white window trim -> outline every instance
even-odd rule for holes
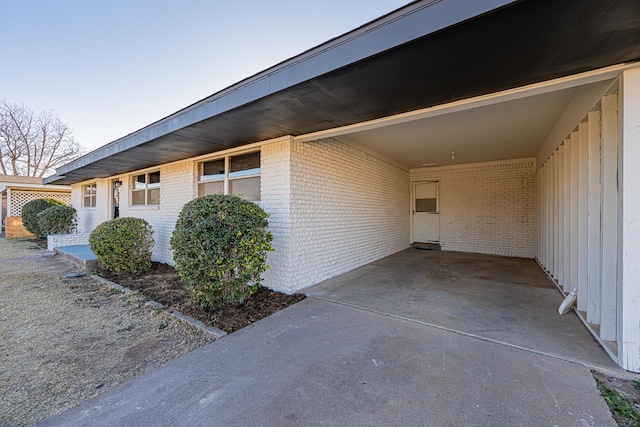
[[[131,175],[131,180],[129,188],[129,206],[132,208],[136,208],[155,207],[159,206],[160,202],[156,203],[149,203],[149,190],[156,189],[161,190],[162,176],[160,169],[153,169],[151,170],[147,170],[143,172],[137,173]],[[144,191],[145,197],[145,204],[133,204],[133,193],[137,191],[141,192]],[[159,173],[160,181],[151,188],[149,188],[149,175],[155,173],[155,172]],[[136,189],[136,178],[141,175],[145,175],[145,189]]]
[[[198,159],[196,162],[197,174],[197,195],[200,196],[200,184],[204,184],[214,182],[223,182],[223,195],[229,195],[229,182],[236,180],[248,178],[261,177],[262,173],[261,168],[255,168],[247,170],[235,172],[230,172],[230,158],[253,153],[260,153],[260,158],[262,162],[262,150],[253,148],[253,149],[231,152],[225,154]],[[216,175],[215,178],[201,179],[206,175],[201,175],[201,167],[205,162],[224,159],[224,165],[225,173]],[[258,203],[262,200],[254,201],[254,202]]]
[[[81,187],[81,194],[82,202],[81,204],[82,208],[87,209],[95,209],[97,204],[97,182],[92,182],[94,183],[84,184]],[[86,196],[85,189],[89,187],[93,187],[94,191],[92,196],[93,204],[88,206],[85,204]]]

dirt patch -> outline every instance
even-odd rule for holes
[[[184,287],[175,269],[168,265],[154,262],[150,272],[130,275],[124,274],[117,274],[98,268],[96,274],[130,289],[137,291],[149,298],[161,303],[171,310],[175,310],[199,320],[206,325],[216,327],[230,333],[283,309],[305,298],[303,294],[287,295],[261,287],[241,305],[228,304],[222,304],[215,309],[209,309],[201,306],[195,301]]]
[[[592,373],[594,377],[599,383],[599,388],[619,426],[628,427],[640,427],[640,375],[635,378],[622,378],[610,376],[600,372],[593,370]]]
[[[183,354],[213,341],[215,336],[178,319],[163,310],[155,310],[135,295],[124,295],[89,277],[66,279],[61,276],[77,270],[58,256],[43,256],[43,251],[32,242],[0,239],[0,359],[0,425],[27,426],[59,413]]]
[[[286,295],[262,288],[242,306],[227,304],[211,311],[200,307],[183,287],[175,270],[168,265],[156,263],[148,274],[127,276],[100,272],[102,276],[138,292],[126,294],[88,276],[64,278],[65,274],[79,270],[58,256],[49,256],[41,249],[47,245],[43,239],[19,240],[0,240],[0,334],[3,338],[0,345],[0,425],[29,426],[57,414],[143,373],[215,340],[216,336],[172,316],[169,310],[177,310],[208,325],[232,332],[303,299],[304,295]],[[162,303],[168,309],[157,309],[145,303],[149,298]]]

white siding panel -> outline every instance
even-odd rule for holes
[[[587,307],[587,291],[588,257],[587,253],[588,235],[587,216],[588,218],[588,153],[589,143],[588,138],[589,134],[588,123],[582,121],[579,126],[578,183],[578,214],[577,218],[578,226],[578,259],[577,263],[578,267],[578,294],[577,306],[579,311],[586,311]]]
[[[623,72],[620,88],[621,98],[621,125],[619,177],[620,187],[618,237],[619,250],[618,255],[618,279],[619,283],[618,302],[618,323],[619,363],[625,369],[640,373],[640,262],[640,186],[640,108],[640,70],[636,69]]]
[[[601,185],[600,181],[601,173],[601,135],[600,131],[601,121],[601,111],[594,111],[588,114],[589,137],[588,182],[588,279],[587,306],[587,322],[598,325],[600,324],[601,268]]]
[[[601,316],[600,337],[605,340],[617,341],[617,257],[618,219],[617,215],[618,205],[618,172],[617,168],[618,158],[618,130],[617,95],[603,96],[602,103],[602,220],[602,272]]]

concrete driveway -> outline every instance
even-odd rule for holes
[[[167,364],[52,419],[47,420],[40,425],[147,426],[151,425],[212,426],[277,426],[300,425],[359,426],[382,425],[413,426],[511,426],[515,425],[616,426],[585,364],[616,369],[573,314],[560,317],[555,310],[562,299],[531,261],[474,255],[408,250],[307,289],[310,297],[300,303]],[[510,281],[495,273],[502,264]]]
[[[600,368],[618,369],[574,313],[559,315],[557,311],[563,297],[534,260],[463,253],[409,249],[303,290],[307,295],[409,320],[470,336]]]

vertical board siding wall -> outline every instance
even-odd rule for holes
[[[620,114],[619,119],[620,126],[619,163],[618,244],[618,270],[617,274],[618,286],[618,326],[617,340],[619,344],[619,363],[623,368],[640,373],[640,262],[640,199],[639,195],[640,169],[640,68],[624,71],[620,80],[621,99],[619,101]]]
[[[616,294],[617,232],[618,116],[617,94],[603,97],[598,108],[588,114],[536,172],[537,222],[536,259],[565,294],[576,289],[578,314],[597,337],[612,357],[617,358],[618,344],[616,340],[617,317]]]
[[[440,184],[440,244],[443,250],[529,258],[535,258],[535,159],[523,159],[509,161],[424,169],[411,170],[411,181],[439,179]]]

